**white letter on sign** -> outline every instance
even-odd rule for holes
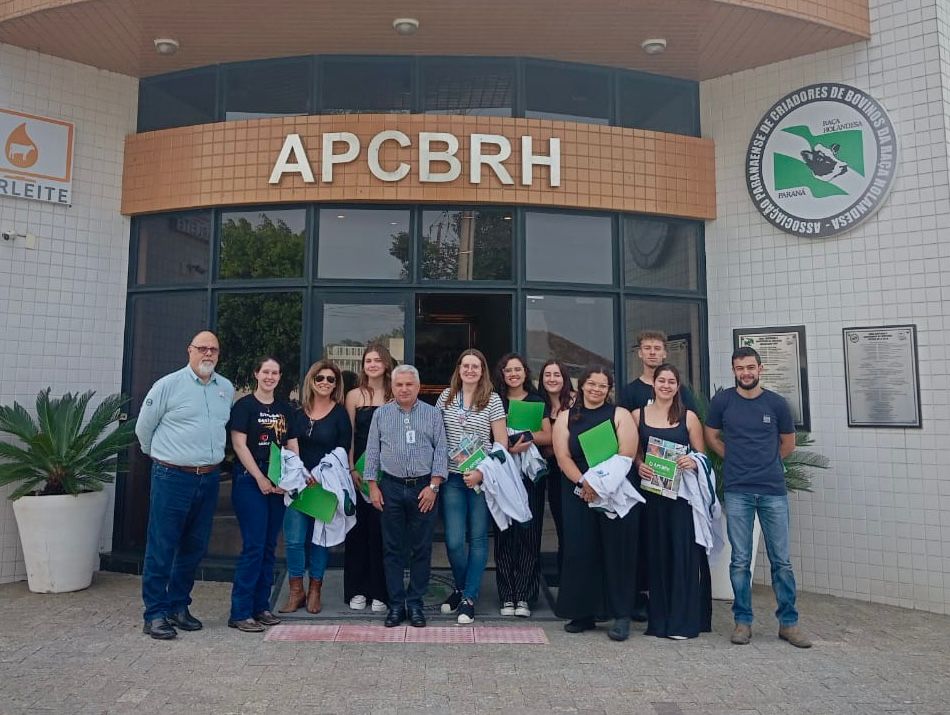
[[[269,181],[270,184],[277,184],[284,173],[299,173],[305,183],[313,183],[315,179],[299,134],[288,134],[285,139],[272,171]],[[288,161],[293,154],[294,161]]]
[[[511,144],[507,138],[501,135],[471,134],[471,145],[470,182],[478,185],[481,181],[481,165],[487,165],[492,169],[501,183],[507,185],[513,185],[514,181],[502,163],[511,156]],[[482,146],[486,144],[493,144],[500,149],[496,154],[482,155]]]
[[[530,186],[533,180],[532,167],[536,165],[546,165],[550,168],[549,184],[552,188],[560,185],[560,139],[552,137],[549,141],[549,156],[534,155],[532,147],[533,141],[531,136],[522,136],[522,170],[521,183],[525,186]]]
[[[404,162],[400,163],[394,171],[387,171],[382,168],[379,162],[379,152],[383,143],[387,141],[395,141],[403,148],[410,146],[411,142],[408,136],[401,131],[393,130],[386,130],[375,135],[368,146],[368,163],[371,173],[380,180],[388,182],[397,182],[404,178],[410,172],[410,166]]]
[[[453,134],[442,132],[419,132],[420,150],[420,182],[451,182],[458,178],[461,172],[461,163],[455,156],[459,148],[458,138]],[[443,172],[433,172],[430,165],[434,162],[446,162],[449,166],[448,170]],[[446,143],[446,151],[434,151],[430,148],[432,143]]]
[[[333,165],[351,162],[357,158],[360,148],[359,138],[350,132],[323,133],[322,160],[322,182],[331,184],[333,180]],[[347,150],[341,154],[335,154],[333,150],[335,142],[345,142],[348,146]]]

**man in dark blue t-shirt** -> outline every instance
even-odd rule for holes
[[[811,643],[798,626],[795,580],[789,556],[789,508],[782,460],[795,449],[795,430],[790,408],[783,397],[760,386],[759,379],[763,368],[759,354],[752,347],[740,347],[732,354],[732,367],[737,387],[718,393],[711,402],[705,427],[706,443],[724,459],[724,501],[728,536],[732,550],[730,576],[734,594],[733,612],[736,626],[730,640],[737,645],[750,643],[753,618],[751,598],[751,561],[754,519],[757,513],[764,534],[771,567],[772,584],[777,603],[776,615],[780,624],[779,637],[800,648],[811,648]]]

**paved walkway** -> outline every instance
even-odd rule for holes
[[[755,600],[759,619],[751,646],[731,646],[726,639],[732,623],[727,604],[715,603],[714,632],[691,641],[670,641],[635,635],[620,645],[607,640],[605,630],[579,635],[566,634],[559,623],[543,621],[550,645],[453,645],[265,642],[262,637],[227,629],[228,584],[198,583],[193,611],[205,620],[205,631],[183,634],[174,642],[157,642],[141,634],[138,577],[101,572],[86,592],[43,596],[28,593],[25,582],[0,586],[0,713],[61,713],[71,715],[98,713],[184,713],[188,715],[236,713],[454,713],[646,713],[651,715],[813,713],[948,713],[950,705],[950,617],[806,594],[800,600],[803,619],[816,642],[811,651],[800,651],[776,639],[769,590],[756,589]]]

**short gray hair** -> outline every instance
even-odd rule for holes
[[[416,381],[421,384],[421,380],[419,372],[413,365],[407,364],[401,364],[393,369],[391,377],[393,381],[401,374],[407,373],[412,375]]]

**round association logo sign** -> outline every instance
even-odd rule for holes
[[[750,141],[745,161],[747,188],[757,209],[771,224],[788,233],[807,238],[830,237],[852,229],[875,213],[886,198],[894,179],[898,152],[894,128],[884,108],[864,91],[840,83],[819,83],[791,92],[775,103],[761,119]]]

